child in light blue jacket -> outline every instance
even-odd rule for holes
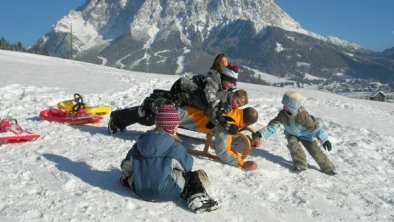
[[[321,150],[317,141],[318,139],[323,145],[324,149],[331,151],[332,146],[328,139],[327,132],[320,126],[319,122],[302,107],[302,103],[304,98],[299,92],[290,91],[285,93],[282,99],[283,108],[274,119],[271,120],[266,127],[257,131],[253,135],[254,138],[268,138],[277,132],[277,130],[284,127],[284,133],[288,142],[288,148],[292,157],[295,171],[302,171],[307,169],[307,163],[306,156],[299,142],[301,142],[308,152],[315,160],[319,166],[322,172],[331,175],[335,174],[335,167],[333,164]]]

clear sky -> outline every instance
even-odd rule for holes
[[[356,43],[365,48],[380,51],[394,46],[394,0],[273,0],[293,18],[301,24],[305,29],[324,36],[333,36]],[[13,43],[20,41],[25,46],[30,46],[34,43],[49,30],[54,23],[68,13],[69,9],[75,9],[83,4],[87,0],[1,0],[0,11],[0,37],[4,37]]]
[[[381,51],[388,48],[394,47],[394,0],[273,0],[294,19],[301,24],[304,29],[311,31],[324,36],[334,36],[349,41],[354,42],[365,48],[377,51]]]
[[[67,14],[71,9],[75,9],[84,4],[87,0],[0,0],[0,37],[3,37],[13,43],[20,41],[25,46],[32,46],[36,41],[50,30],[53,24]]]

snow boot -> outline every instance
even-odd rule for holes
[[[298,173],[302,172],[306,170],[306,166],[294,166],[292,169],[293,172]]]
[[[332,175],[331,176],[336,174],[335,169],[334,167],[334,169],[330,169],[322,170],[322,172],[328,175]]]
[[[108,125],[108,130],[110,134],[114,134],[118,132],[119,131],[124,132],[126,131],[126,127],[136,123],[139,122],[138,110],[138,106],[137,106],[129,108],[112,111],[110,115],[110,119]]]
[[[123,132],[125,131],[125,128],[119,128],[115,125],[112,117],[110,117],[110,119],[108,123],[108,130],[109,134],[116,134],[118,131]]]
[[[205,184],[208,184],[206,174],[204,171],[201,170],[189,172],[184,174],[185,180],[185,186],[183,191],[181,194],[181,198],[187,201],[187,205],[189,209],[196,213],[200,213],[213,211],[219,208],[218,202],[211,198],[207,193],[204,187],[202,180],[201,181],[200,176],[205,177],[203,180]]]

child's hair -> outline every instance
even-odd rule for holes
[[[227,58],[228,60],[228,57],[223,53],[219,53],[221,54],[218,54],[215,58],[214,62],[210,69],[217,70],[215,71],[221,72],[225,67],[225,66],[222,61],[223,61],[223,58]]]
[[[233,95],[233,97],[239,97],[243,98],[241,97],[245,98],[245,105],[248,104],[248,95],[246,91],[242,89],[238,89],[240,90],[236,90]]]
[[[156,126],[156,130],[161,131],[167,134],[175,140],[175,141],[180,142],[183,140],[176,134],[171,134],[161,127],[160,126]]]
[[[258,114],[257,110],[251,107],[246,107],[248,108],[243,109],[243,121],[245,126],[248,126],[254,124],[258,119]]]

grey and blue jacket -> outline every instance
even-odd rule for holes
[[[188,172],[192,170],[193,160],[190,154],[188,154],[183,146],[166,133],[159,130],[151,130],[140,136],[137,141],[127,155],[125,159],[132,158],[132,175],[133,181],[132,188],[135,193],[141,198],[148,201],[164,201],[173,200],[179,197],[183,189],[180,185],[176,183],[176,178],[174,178],[174,170],[179,170],[184,172]]]

